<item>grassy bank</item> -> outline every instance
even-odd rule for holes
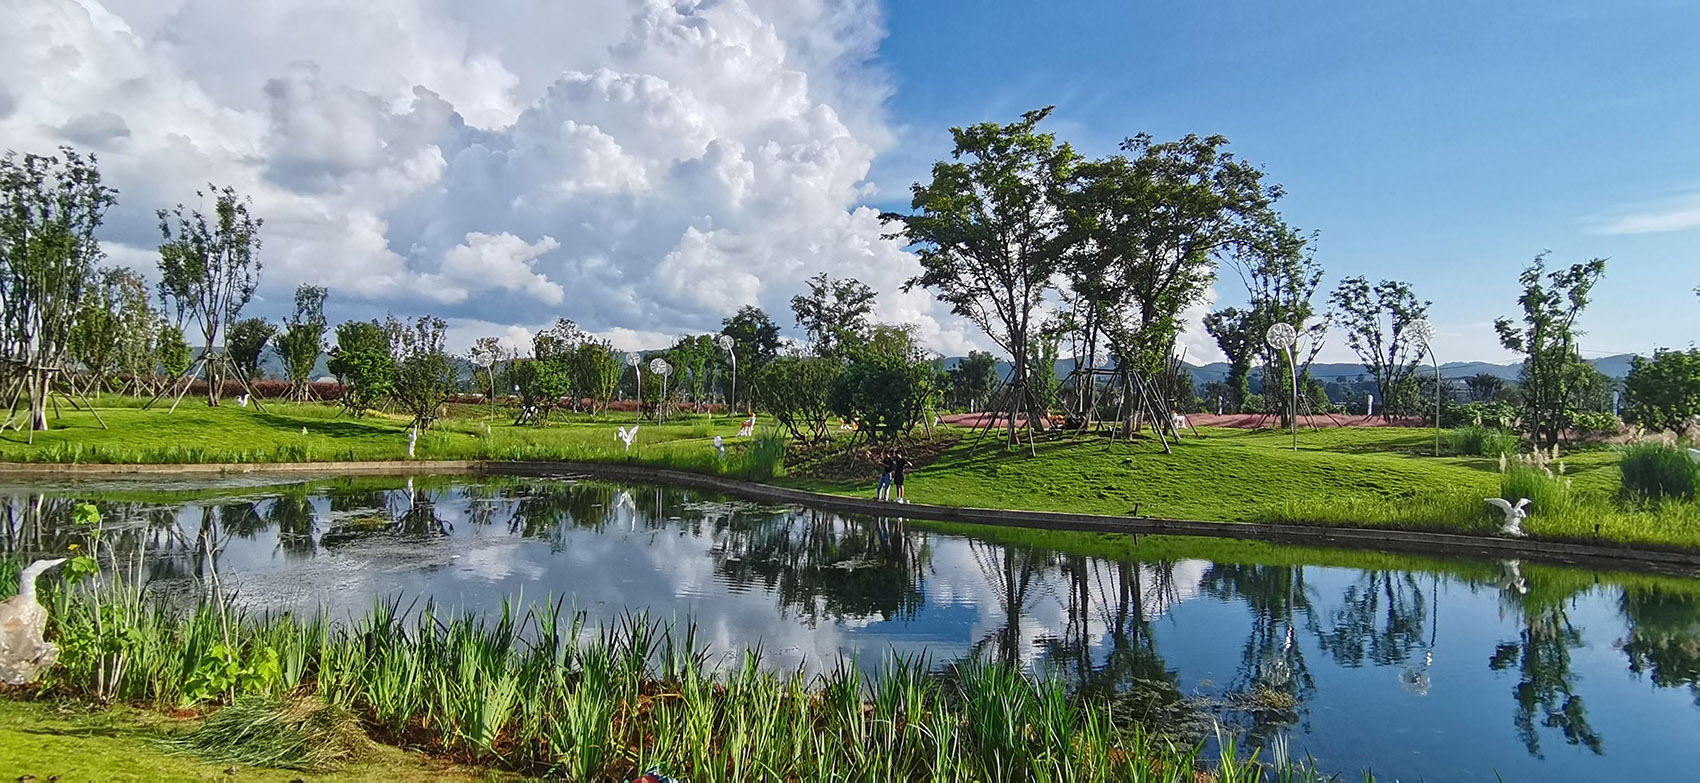
[[[218,725],[222,709],[261,717],[269,704],[302,699],[356,716],[361,730],[379,741],[445,758],[573,780],[627,779],[652,768],[691,781],[750,780],[1129,780],[1192,781],[1200,768],[1219,782],[1319,779],[1313,769],[1275,768],[1237,757],[1230,737],[1219,760],[1205,761],[1201,745],[1174,746],[1148,728],[1119,721],[1108,702],[1079,698],[1007,665],[971,661],[934,676],[925,660],[887,660],[876,678],[849,664],[817,678],[764,671],[759,647],[743,651],[730,667],[710,664],[719,655],[696,645],[691,627],[671,628],[635,616],[597,631],[549,606],[495,616],[440,616],[429,605],[411,613],[384,606],[346,625],[317,618],[249,615],[216,600],[176,609],[134,590],[84,584],[50,590],[51,638],[61,646],[60,662],[33,691],[43,697],[123,703],[163,710],[213,711],[206,727]],[[258,729],[185,734],[174,745],[194,745],[200,753],[248,753],[255,746],[302,747],[267,718]],[[279,765],[309,766],[285,754],[272,757]]]
[[[1194,519],[1387,528],[1490,534],[1500,525],[1482,499],[1508,492],[1496,458],[1432,456],[1432,432],[1402,428],[1335,428],[1301,433],[1298,452],[1284,432],[1216,429],[1183,439],[1167,454],[1153,441],[1122,442],[1066,436],[1011,450],[994,436],[965,435],[911,475],[907,496],[918,503]],[[15,431],[0,436],[0,461],[126,463],[243,463],[405,459],[407,418],[374,414],[357,419],[338,417],[334,406],[269,403],[267,412],[188,401],[175,413],[141,410],[139,400],[107,397],[99,401],[109,428],[101,430],[89,413],[69,410],[30,446]],[[418,441],[417,459],[631,461],[676,469],[769,480],[775,456],[760,457],[752,439],[734,437],[739,421],[732,417],[683,416],[665,424],[643,423],[630,453],[615,437],[615,428],[639,423],[633,414],[561,415],[549,427],[513,427],[504,412],[464,406]],[[1562,502],[1538,502],[1524,528],[1535,538],[1691,549],[1700,548],[1700,502],[1672,502],[1650,505],[1619,501],[1618,451],[1601,447],[1562,456]],[[776,481],[799,489],[872,496],[876,473],[871,466],[840,459],[827,471],[804,464]],[[711,447],[717,434],[728,444],[724,460]]]

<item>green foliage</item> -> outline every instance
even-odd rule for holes
[[[833,412],[846,420],[855,422],[859,428],[881,442],[908,433],[923,419],[934,394],[934,374],[930,363],[924,359],[910,329],[883,325],[876,328],[866,343],[850,350],[845,368],[836,378],[830,393],[830,402]]]
[[[1375,382],[1379,398],[1383,400],[1382,417],[1389,418],[1396,413],[1408,413],[1407,403],[1415,402],[1401,391],[1418,367],[1428,348],[1414,328],[1425,320],[1429,302],[1418,300],[1408,284],[1400,281],[1384,280],[1372,287],[1365,277],[1360,276],[1343,280],[1329,298],[1336,308],[1335,317],[1343,328],[1347,343],[1357,354]]]
[[[226,335],[226,350],[236,366],[250,379],[259,377],[261,355],[267,343],[277,332],[278,328],[261,318],[247,318],[231,324]]]
[[[161,368],[168,376],[177,376],[187,371],[192,363],[192,350],[186,342],[181,329],[173,325],[166,325],[160,329],[158,352]]]
[[[1266,411],[1264,395],[1259,394],[1247,394],[1243,399],[1240,408],[1240,412],[1247,413],[1263,413]]]
[[[67,146],[55,156],[7,153],[0,160],[0,359],[5,359],[3,381],[27,380],[31,430],[47,430],[46,405],[51,372],[65,360],[85,297],[94,288],[96,264],[103,257],[95,234],[107,210],[116,200],[116,191],[102,185],[95,156],[84,156]]]
[[[947,372],[946,388],[950,407],[966,409],[977,404],[981,405],[988,404],[996,381],[997,361],[992,354],[972,349],[967,356]]]
[[[572,367],[577,376],[576,388],[589,396],[598,408],[605,410],[616,394],[623,369],[622,363],[610,344],[605,341],[586,340],[577,347]]]
[[[514,384],[518,387],[521,404],[528,412],[522,414],[523,423],[539,426],[546,424],[550,414],[572,390],[571,381],[561,362],[556,360],[521,359],[513,363],[512,374]]]
[[[1567,418],[1574,430],[1585,436],[1591,436],[1614,435],[1622,429],[1622,422],[1613,414],[1608,411],[1578,411],[1572,410],[1567,413]]]
[[[1507,349],[1525,355],[1521,381],[1524,407],[1523,422],[1537,448],[1549,448],[1557,443],[1568,422],[1565,415],[1580,377],[1577,367],[1581,362],[1576,349],[1574,321],[1587,305],[1592,288],[1605,273],[1605,260],[1598,258],[1549,272],[1546,268],[1546,253],[1541,253],[1519,278],[1524,290],[1519,299],[1523,312],[1521,327],[1508,318],[1497,319],[1495,325],[1501,344]]]
[[[1503,429],[1513,429],[1518,421],[1519,409],[1509,403],[1497,401],[1490,402],[1471,402],[1462,404],[1450,403],[1445,405],[1442,418],[1442,426],[1479,426]]]
[[[1634,357],[1625,385],[1626,419],[1652,430],[1678,431],[1700,415],[1700,348],[1683,351],[1659,349],[1650,360],[1640,356]]]
[[[328,291],[324,288],[304,284],[297,287],[294,297],[294,311],[272,342],[272,348],[283,364],[285,378],[291,382],[293,389],[292,398],[305,401],[313,369],[324,348],[324,336],[327,326],[323,310]]]
[[[1499,496],[1514,504],[1525,497],[1531,501],[1527,510],[1530,518],[1563,516],[1572,509],[1573,501],[1571,480],[1543,465],[1531,465],[1520,462],[1509,465],[1501,477]]]
[[[757,377],[757,387],[760,391],[759,401],[766,410],[773,415],[794,439],[812,443],[825,440],[829,436],[828,417],[832,410],[832,392],[844,367],[836,360],[817,357],[783,357],[774,360],[761,370]]]
[[[337,345],[332,349],[327,368],[338,377],[343,385],[342,406],[358,418],[391,394],[395,387],[397,366],[383,328],[373,321],[349,321],[337,326]]]
[[[1678,499],[1692,501],[1696,496],[1696,488],[1700,486],[1700,465],[1684,449],[1655,443],[1643,443],[1630,446],[1624,450],[1619,466],[1621,471],[1623,492],[1630,497],[1646,500]]]
[[[1501,428],[1471,424],[1454,428],[1447,433],[1446,440],[1448,453],[1460,456],[1478,456],[1495,457],[1516,455],[1519,445],[1519,440],[1516,435]]]
[[[739,474],[748,479],[755,480],[764,480],[771,479],[779,475],[783,469],[789,446],[789,440],[777,430],[764,430],[757,433],[747,448]]]
[[[720,350],[715,344],[712,335],[682,336],[667,353],[669,361],[674,368],[673,381],[682,394],[687,394],[693,403],[700,403],[707,388],[710,374]]]
[[[797,322],[809,335],[811,347],[817,356],[836,357],[865,340],[870,327],[868,317],[873,310],[876,294],[869,286],[853,278],[831,278],[823,271],[808,280],[809,293],[792,298],[791,306]]]
[[[392,396],[403,410],[413,415],[412,425],[423,431],[428,430],[439,415],[439,411],[458,384],[458,374],[444,347],[445,322],[439,318],[424,315],[410,323],[389,319],[386,326],[395,363],[395,380]]]
[[[1500,402],[1507,388],[1504,379],[1490,373],[1478,373],[1465,380],[1466,387],[1472,402]]]
[[[160,297],[173,305],[179,323],[186,315],[199,324],[204,340],[204,352],[210,355],[226,324],[234,322],[257,288],[261,264],[258,254],[263,220],[251,214],[251,199],[239,197],[232,187],[210,188],[215,201],[211,222],[198,208],[186,211],[182,203],[169,211],[162,209],[156,212],[163,243],[159,246]],[[207,363],[208,405],[217,405],[223,379],[217,362]]]

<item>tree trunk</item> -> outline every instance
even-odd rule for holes
[[[205,358],[203,373],[207,383],[208,407],[218,407],[222,388],[219,363],[213,361],[212,344],[209,339],[203,354]]]

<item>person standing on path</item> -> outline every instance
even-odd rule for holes
[[[881,470],[876,492],[876,500],[890,500],[890,491],[893,479],[892,468],[892,458],[889,452],[880,451],[877,455]]]
[[[894,450],[890,458],[890,463],[892,478],[896,493],[896,503],[907,503],[904,492],[904,485],[906,472],[912,465],[900,450]]]

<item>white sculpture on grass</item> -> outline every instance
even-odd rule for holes
[[[1486,502],[1500,509],[1504,515],[1505,521],[1499,534],[1508,536],[1519,537],[1526,535],[1521,529],[1521,522],[1528,517],[1526,509],[1531,501],[1527,498],[1522,498],[1514,505],[1505,499],[1497,497],[1485,498]]]
[[[719,435],[715,435],[712,440],[712,446],[716,451],[719,459],[724,460],[725,454],[725,448],[723,438]]]
[[[247,408],[249,401],[249,395],[246,392],[237,398],[238,405],[242,408]]]
[[[46,608],[36,601],[36,580],[44,572],[64,562],[64,558],[34,561],[21,572],[18,593],[0,603],[0,681],[10,685],[20,685],[32,682],[56,661],[59,648],[45,641],[43,635],[48,615]]]
[[[738,437],[748,437],[752,436],[754,427],[756,422],[756,415],[753,412],[745,421],[737,434]]]
[[[628,455],[639,429],[639,425],[634,424],[629,430],[623,426],[618,427],[617,438],[624,443],[626,451]]]
[[[408,443],[407,456],[410,460],[415,457],[415,449],[419,434],[417,426],[408,428]]]

